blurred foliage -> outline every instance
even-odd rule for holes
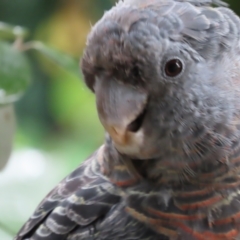
[[[31,75],[30,70],[29,63],[24,54],[17,50],[17,48],[4,41],[0,41],[0,97],[0,104],[3,104],[13,102],[19,99],[19,98],[24,92],[27,88],[30,82]]]
[[[38,51],[31,51],[27,53],[31,63],[31,67],[33,74],[33,83],[24,96],[16,105],[19,128],[17,139],[17,144],[21,145],[20,137],[18,137],[20,131],[25,132],[30,141],[33,146],[37,146],[48,139],[58,136],[58,139],[76,137],[80,144],[86,141],[92,144],[93,149],[97,147],[103,140],[103,130],[98,120],[95,105],[94,95],[87,89],[81,78],[79,67],[79,61],[84,47],[87,34],[91,26],[102,14],[104,10],[108,9],[112,5],[112,1],[101,1],[101,3],[92,1],[83,1],[77,0],[63,1],[35,0],[8,1],[0,0],[0,20],[13,25],[20,25],[29,30],[27,35],[24,31],[24,36],[28,36],[28,41],[31,40],[31,44],[30,48]],[[76,59],[74,60],[65,54],[69,54]],[[5,31],[4,36],[7,38],[9,34]],[[42,41],[44,45],[37,42],[32,40]],[[63,66],[65,70],[58,67],[59,65]],[[91,135],[93,140],[87,140]]]
[[[22,69],[26,69],[17,77],[24,80],[19,82],[25,86],[29,81],[28,75],[31,68],[32,83],[22,98],[16,104],[16,113],[18,121],[18,126],[15,141],[15,149],[24,148],[30,148],[40,149],[51,154],[52,158],[48,159],[42,175],[36,175],[36,180],[25,180],[16,178],[17,173],[24,172],[24,169],[12,173],[11,177],[0,178],[0,191],[1,195],[0,204],[0,224],[2,223],[14,232],[18,230],[22,223],[27,219],[38,203],[52,187],[73,169],[102,143],[104,138],[103,131],[97,116],[94,95],[85,86],[79,68],[79,61],[84,48],[87,34],[94,23],[100,18],[104,11],[108,9],[114,4],[115,0],[90,0],[86,1],[80,0],[0,0],[0,21],[5,23],[0,23],[0,39],[8,40],[8,44],[0,42],[0,65],[1,63],[1,56],[5,48],[9,48],[10,44],[19,44],[25,48],[24,55],[14,57],[18,64],[13,64],[16,68],[22,64]],[[234,0],[229,0],[230,7],[240,14],[240,1]],[[0,239],[6,240],[10,238],[7,233],[3,233],[0,225]],[[26,166],[30,166],[34,175],[35,158],[30,159],[34,166],[27,162]],[[23,46],[21,41],[23,37],[25,41]],[[19,165],[15,164],[20,169],[24,164]],[[13,42],[17,37],[20,42]],[[13,81],[13,74],[8,82]],[[12,50],[12,54],[18,54]]]
[[[2,22],[0,22],[0,39],[16,39],[18,37],[25,38],[27,36],[29,32],[25,28],[17,26],[15,26]]]

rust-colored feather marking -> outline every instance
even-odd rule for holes
[[[178,225],[184,232],[188,233],[191,237],[191,239],[196,240],[226,240],[233,239],[239,235],[239,230],[235,229],[232,229],[225,233],[215,233],[208,231],[199,232],[190,227],[187,226],[180,222],[179,221]]]
[[[180,203],[177,201],[175,201],[175,205],[180,209],[184,211],[187,210],[195,209],[204,208],[211,206],[216,203],[223,199],[223,196],[219,195],[220,196],[214,196],[205,200],[200,200],[196,202],[190,203],[189,202],[184,204],[185,203]]]
[[[162,218],[168,219],[170,221],[177,221],[181,220],[190,221],[194,221],[204,219],[206,216],[206,214],[198,213],[194,215],[189,214],[189,215],[182,214],[171,212],[166,212],[158,211],[155,209],[149,207],[146,209],[149,213]]]
[[[223,219],[219,219],[214,221],[214,225],[225,225],[233,223],[232,224],[240,223],[240,212],[237,212],[237,213]]]
[[[178,233],[174,230],[172,230],[166,227],[163,226],[169,221],[164,220],[160,220],[148,217],[145,215],[141,213],[140,213],[134,209],[129,207],[126,207],[126,209],[124,209],[136,219],[147,224],[147,225],[151,225],[158,233],[163,234],[171,238],[175,239],[178,237]]]
[[[192,197],[203,196],[212,192],[212,187],[208,187],[210,188],[203,188],[199,190],[187,191],[177,191],[173,194],[175,195],[182,198],[184,197],[185,198]]]

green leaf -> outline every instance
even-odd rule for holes
[[[15,26],[2,22],[0,22],[0,39],[14,39],[18,37],[20,37],[25,38],[28,34],[29,33],[27,29],[19,26]]]
[[[29,63],[26,57],[23,52],[20,52],[7,42],[0,41],[0,104],[4,104],[16,101],[20,98],[28,86],[30,82],[31,78],[31,73]]]
[[[34,42],[30,45],[32,46],[31,48],[36,50],[40,53],[59,66],[70,72],[78,77],[80,77],[80,75],[79,62],[70,56],[58,50],[45,45],[43,43],[39,42]]]

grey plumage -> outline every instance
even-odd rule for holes
[[[100,120],[107,132],[105,144],[78,168],[58,185],[41,203],[34,214],[17,235],[16,240],[92,239],[99,240],[125,239],[168,240],[213,240],[240,239],[239,221],[240,201],[240,106],[239,102],[240,92],[240,46],[239,42],[240,28],[240,19],[221,1],[216,0],[188,1],[160,0],[126,0],[120,2],[103,16],[93,27],[88,37],[87,44],[81,64],[86,84],[96,95],[96,103]],[[213,9],[212,4],[220,5]]]

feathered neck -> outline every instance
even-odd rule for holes
[[[212,151],[211,154],[202,155],[206,157],[200,161],[194,161],[191,154],[187,153],[184,154],[176,153],[176,159],[153,159],[145,160],[131,159],[127,156],[119,153],[114,146],[110,137],[107,135],[105,143],[98,152],[98,161],[100,164],[102,173],[107,177],[115,184],[121,187],[127,187],[135,184],[141,181],[146,181],[156,185],[167,185],[179,187],[188,184],[193,184],[205,186],[211,186],[220,184],[240,181],[240,155],[240,141],[235,138],[230,141],[227,146],[223,146],[216,151]],[[213,144],[220,144],[216,142]]]

